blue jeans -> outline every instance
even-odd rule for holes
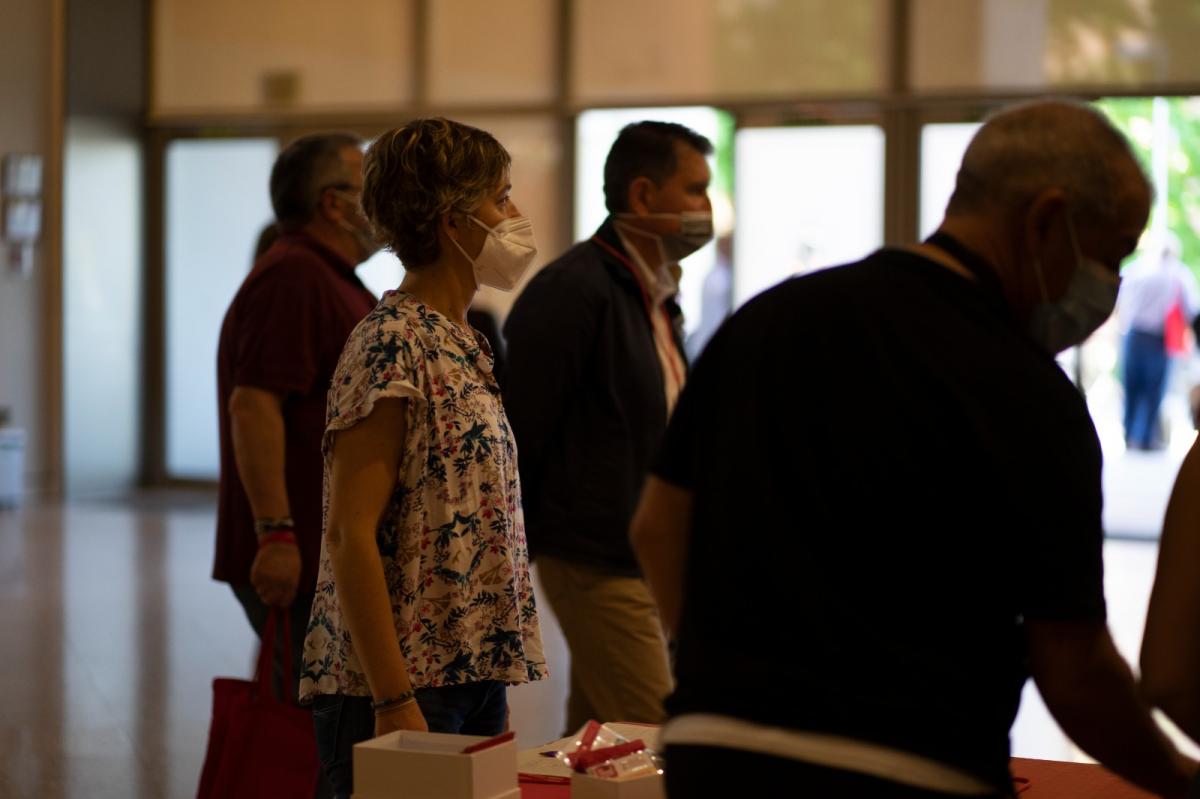
[[[1165,350],[1164,335],[1132,330],[1127,334],[1124,344],[1123,372],[1125,396],[1124,428],[1127,445],[1138,449],[1150,449],[1159,445],[1159,413],[1166,387],[1170,364],[1169,357]]]
[[[374,737],[375,720],[370,698],[339,695],[321,695],[315,698],[312,707],[319,756],[327,781],[332,784],[337,799],[348,799],[353,792],[352,751],[355,744]],[[503,732],[507,713],[506,685],[495,680],[476,683],[416,690],[416,698],[431,732],[492,736]]]

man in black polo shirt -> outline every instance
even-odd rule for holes
[[[1113,310],[1121,260],[1133,250],[1148,216],[1150,190],[1124,139],[1099,114],[1082,105],[1049,101],[1013,109],[989,119],[968,147],[941,230],[920,246],[879,251],[863,261],[785,282],[748,303],[716,334],[683,393],[630,533],[667,627],[678,632],[677,689],[668,702],[668,783],[672,796],[713,795],[755,774],[797,787],[798,795],[873,797],[1009,795],[1009,732],[1026,678],[1032,675],[1055,719],[1084,750],[1127,779],[1167,796],[1182,796],[1196,765],[1176,753],[1156,729],[1106,628],[1102,575],[1100,448],[1083,399],[1054,361],[1054,354],[1085,339]]]
[[[509,360],[503,386],[505,404],[517,442],[528,541],[546,597],[563,629],[572,657],[567,723],[572,732],[590,718],[606,721],[660,722],[664,718],[663,701],[671,688],[665,638],[628,540],[628,526],[649,466],[686,375],[686,359],[676,325],[677,263],[712,236],[707,139],[681,125],[646,120],[622,129],[605,163],[605,197],[610,216],[591,238],[578,244],[543,269],[518,298],[505,325]]]

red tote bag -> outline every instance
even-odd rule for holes
[[[1189,326],[1184,314],[1181,299],[1177,297],[1168,310],[1164,320],[1164,347],[1169,355],[1175,356],[1184,354],[1187,350],[1186,331]]]
[[[291,686],[292,653],[289,617],[285,611],[272,608],[265,627],[254,681],[220,678],[213,680],[213,708],[208,747],[196,799],[312,799],[316,788],[319,766],[312,719],[310,711],[273,697],[271,674],[277,627],[281,625],[284,639],[283,686]]]

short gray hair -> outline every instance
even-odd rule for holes
[[[344,148],[361,146],[361,138],[348,132],[328,132],[304,136],[290,143],[277,157],[270,178],[270,194],[275,217],[281,229],[292,229],[305,225],[311,218],[319,203],[322,190],[332,186],[348,187],[353,179],[342,156]]]
[[[1149,190],[1145,173],[1124,137],[1101,112],[1088,105],[1074,101],[1044,100],[1007,108],[990,117],[969,144],[958,173],[954,192],[947,208],[948,215],[974,213],[987,209],[1016,209],[1031,201],[1040,191],[1057,186],[1066,193],[1078,218],[1096,224],[1109,224],[1117,221],[1119,195],[1128,188],[1124,183],[1130,173],[1123,165],[1128,164]]]

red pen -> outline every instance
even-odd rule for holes
[[[577,753],[577,757],[572,765],[574,770],[580,773],[586,773],[589,768],[598,764],[644,750],[646,744],[640,739],[581,753]]]
[[[472,754],[507,742],[515,738],[515,731],[510,731],[494,737],[468,746],[461,751],[461,754]]]

